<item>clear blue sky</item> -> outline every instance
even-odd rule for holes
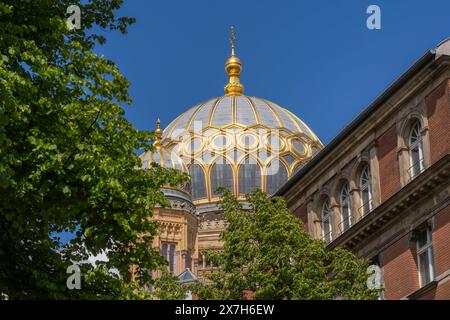
[[[119,13],[138,19],[126,35],[115,33],[107,34],[108,43],[96,50],[115,62],[131,83],[132,106],[126,109],[126,117],[139,129],[154,129],[155,120],[160,117],[164,127],[178,115],[192,106],[207,99],[222,95],[226,77],[223,67],[229,53],[229,25],[235,25],[237,40],[237,53],[244,65],[241,80],[245,86],[245,93],[271,100],[292,111],[310,126],[323,142],[327,143],[347,124],[368,105],[425,52],[450,35],[450,0],[415,1],[411,0],[381,1],[350,0],[278,1],[215,1],[211,0],[167,1],[127,0]],[[368,30],[366,26],[366,9],[371,3],[381,7],[382,30]]]

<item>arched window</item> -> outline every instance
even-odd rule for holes
[[[346,181],[341,188],[340,195],[340,211],[341,219],[340,228],[342,232],[346,231],[352,224],[352,213],[351,196],[348,183]]]
[[[287,169],[281,161],[274,159],[267,168],[266,173],[266,192],[270,195],[274,194],[283,184],[287,181],[288,177]]]
[[[175,255],[176,246],[174,243],[162,242],[161,245],[161,254],[165,259],[168,263],[169,271],[173,274],[174,274],[176,270],[176,266]]]
[[[368,164],[366,164],[363,168],[361,172],[360,179],[360,184],[359,186],[360,190],[360,194],[362,206],[360,208],[361,217],[368,213],[372,210],[372,187],[371,174],[370,169]]]
[[[196,199],[207,198],[205,180],[205,176],[204,172],[202,168],[199,164],[193,164],[189,167],[189,171],[191,179],[191,183],[192,197],[194,200]]]
[[[261,188],[261,170],[256,160],[248,156],[241,164],[239,168],[238,177],[239,189],[239,193],[244,195],[252,192],[254,189]]]
[[[329,198],[327,198],[324,202],[322,206],[322,233],[323,239],[327,244],[331,242],[332,240],[332,211]]]
[[[233,192],[233,175],[231,165],[229,165],[225,159],[220,159],[212,166],[210,174],[211,188],[211,192],[214,197],[220,195],[219,188],[226,188]]]
[[[416,121],[412,127],[409,133],[408,142],[409,158],[410,166],[408,172],[411,180],[419,174],[425,169],[424,163],[423,146],[421,134],[421,125],[419,121]]]

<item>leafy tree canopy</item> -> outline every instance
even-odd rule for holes
[[[150,272],[163,264],[162,258],[148,245],[157,229],[156,223],[149,220],[153,207],[168,204],[159,188],[165,184],[177,184],[185,177],[158,167],[148,171],[136,170],[141,164],[134,151],[148,149],[153,137],[151,132],[137,130],[125,119],[123,105],[132,103],[128,91],[129,83],[113,62],[93,52],[94,46],[105,43],[106,39],[99,31],[118,31],[124,34],[135,19],[117,16],[116,12],[122,5],[122,0],[0,0],[0,284],[0,293],[5,294],[11,299],[109,298],[142,297],[138,290],[150,281]],[[87,259],[89,254],[96,255],[107,251],[109,261],[96,263],[100,266],[94,269],[90,264],[83,264],[81,290],[67,290],[66,285],[66,269],[72,262]],[[81,29],[70,31],[66,24],[66,8],[75,4],[81,8]],[[75,239],[64,247],[55,234],[65,231],[75,232]],[[139,265],[133,277],[130,272],[133,265]]]
[[[178,278],[165,269],[162,271],[161,276],[156,279],[154,283],[153,297],[162,300],[182,300],[186,298],[187,292],[189,288],[182,285]]]
[[[304,230],[302,222],[290,213],[284,200],[280,197],[270,198],[264,192],[258,190],[247,196],[249,209],[244,209],[242,204],[228,191],[224,189],[222,206],[228,226],[222,235],[224,246],[223,251],[213,252],[206,252],[209,260],[218,267],[218,271],[207,274],[208,284],[199,285],[195,290],[200,299],[244,299],[243,291],[252,292],[255,299],[375,299],[378,294],[373,290],[368,289],[366,282],[368,277],[367,271],[368,261],[356,258],[350,251],[340,248],[328,252],[322,241],[312,239]]]

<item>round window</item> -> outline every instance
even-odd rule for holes
[[[197,137],[193,138],[186,142],[185,151],[189,154],[194,154],[200,151],[201,151],[202,145],[202,139]]]
[[[299,154],[304,154],[305,152],[305,148],[302,142],[299,141],[301,140],[294,139],[296,140],[292,140],[292,146],[294,151]]]
[[[274,134],[272,134],[267,137],[267,142],[269,149],[269,150],[273,150],[277,151],[282,149],[283,147],[283,143],[281,139],[276,135]]]
[[[213,138],[212,143],[215,148],[221,150],[225,149],[230,145],[231,141],[231,140],[228,136],[221,134]]]
[[[252,148],[256,147],[257,143],[257,138],[253,135],[249,133],[244,133],[246,134],[242,134],[239,138],[239,145],[244,148],[252,149]]]

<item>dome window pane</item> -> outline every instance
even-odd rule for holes
[[[270,195],[274,194],[283,184],[287,181],[288,177],[287,171],[284,165],[278,160],[275,160],[271,162],[266,171],[266,182],[267,180],[266,188],[266,192]]]
[[[268,147],[272,150],[279,150],[283,148],[283,144],[279,137],[277,135],[273,134],[272,134],[267,137],[267,141]]]
[[[193,138],[186,143],[186,145],[185,149],[188,154],[194,154],[200,151],[202,147],[202,139],[200,138]]]
[[[211,169],[210,177],[211,181],[211,191],[214,197],[220,195],[219,188],[226,188],[233,192],[233,175],[231,166],[223,159],[219,159],[219,161],[215,163]]]
[[[244,195],[250,193],[256,189],[261,189],[261,170],[256,160],[250,157],[245,159],[244,161],[240,166],[238,174],[239,189],[239,193]]]
[[[305,152],[305,148],[303,144],[298,140],[294,140],[293,139],[292,144],[294,151],[300,154],[306,153]]]
[[[227,148],[230,143],[231,143],[230,138],[224,135],[217,135],[213,140],[213,144],[216,149],[220,149],[221,150]]]
[[[192,197],[194,200],[197,199],[206,198],[206,194],[205,175],[203,170],[201,166],[197,164],[194,164],[189,167],[189,171],[191,179],[191,183]]]
[[[239,143],[241,147],[250,149],[256,147],[257,143],[257,139],[254,135],[247,133],[242,135],[239,138]]]

